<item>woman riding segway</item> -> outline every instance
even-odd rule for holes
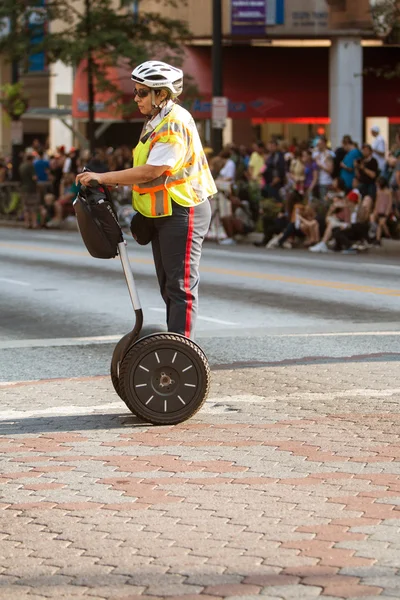
[[[146,118],[140,140],[134,151],[134,167],[120,171],[103,173],[84,172],[77,176],[77,181],[84,185],[90,185],[93,179],[101,185],[133,185],[133,205],[137,213],[132,222],[132,233],[139,243],[151,241],[157,276],[161,293],[166,305],[168,331],[178,333],[187,337],[193,337],[198,304],[199,267],[203,240],[209,228],[211,215],[209,200],[217,191],[207,161],[194,120],[188,111],[174,102],[183,90],[183,71],[160,61],[148,61],[133,69],[132,79],[135,83],[134,96],[140,111]]]

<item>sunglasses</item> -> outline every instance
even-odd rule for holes
[[[151,90],[143,88],[139,89],[136,89],[136,87],[133,91],[134,97],[138,96],[140,98],[146,98],[151,92]],[[159,90],[154,90],[157,95],[159,92]]]

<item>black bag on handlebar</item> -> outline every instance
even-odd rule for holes
[[[80,232],[85,245],[90,254],[96,258],[108,259],[116,257],[118,253],[118,244],[123,241],[122,231],[112,205],[111,196],[107,188],[99,185],[94,187],[82,187],[77,196],[73,204],[75,211]]]

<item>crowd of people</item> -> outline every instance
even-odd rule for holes
[[[220,244],[235,244],[237,236],[262,228],[263,238],[256,246],[270,248],[290,248],[301,245],[313,252],[341,251],[345,253],[355,253],[374,245],[381,245],[383,237],[398,237],[400,221],[400,134],[397,134],[395,147],[388,149],[377,125],[371,131],[373,142],[360,145],[348,135],[343,137],[342,145],[334,151],[328,145],[327,139],[321,134],[314,142],[288,144],[284,141],[272,140],[266,146],[261,142],[254,143],[251,153],[244,147],[229,146],[216,156],[209,156],[210,164],[219,192],[213,203],[213,214],[220,218],[226,237],[220,240]]]
[[[261,141],[253,144],[252,149],[231,144],[215,155],[211,148],[206,148],[207,158],[219,192],[212,200],[213,217],[210,229],[210,237],[215,236],[221,245],[235,244],[237,239],[255,231],[263,231],[263,240],[255,243],[258,247],[287,249],[299,246],[307,248],[312,252],[327,252],[331,250],[354,253],[373,245],[381,245],[382,238],[398,237],[400,221],[400,132],[393,148],[387,149],[378,127],[374,125],[371,130],[373,142],[359,145],[348,135],[344,136],[340,147],[333,152],[323,134],[311,142],[293,143],[272,139],[266,145]],[[76,176],[85,166],[96,173],[129,168],[132,164],[132,149],[127,146],[97,149],[92,156],[89,151],[60,146],[51,152],[36,140],[26,149],[19,169],[24,221],[27,228],[59,228],[64,220],[74,215],[73,201],[77,193]],[[122,188],[117,191],[119,205],[129,206],[131,202],[131,190]],[[7,181],[9,174],[5,160],[0,162],[0,183]]]
[[[122,146],[117,148],[97,149],[93,155],[87,150],[81,151],[77,148],[72,147],[68,150],[63,146],[57,147],[53,152],[42,146],[39,140],[34,140],[32,146],[25,149],[19,166],[20,190],[24,221],[27,228],[37,229],[42,228],[60,228],[67,217],[74,217],[73,202],[77,194],[78,188],[75,181],[77,175],[85,167],[95,172],[104,172],[132,167],[132,149],[127,146]],[[0,183],[5,183],[11,178],[11,170],[6,160],[0,160]],[[123,190],[126,195],[126,201],[131,202],[130,190]]]

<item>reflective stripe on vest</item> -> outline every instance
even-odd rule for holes
[[[171,199],[184,206],[193,206],[203,201],[217,192],[201,143],[196,126],[190,114],[180,106],[175,105],[172,109],[150,135],[145,137],[143,142],[139,142],[134,152],[134,166],[140,166],[146,164],[150,152],[156,143],[170,143],[182,145],[181,157],[173,168],[168,169],[159,177],[149,182],[133,185],[133,207],[146,216],[153,217],[159,217],[172,214],[172,208]]]

